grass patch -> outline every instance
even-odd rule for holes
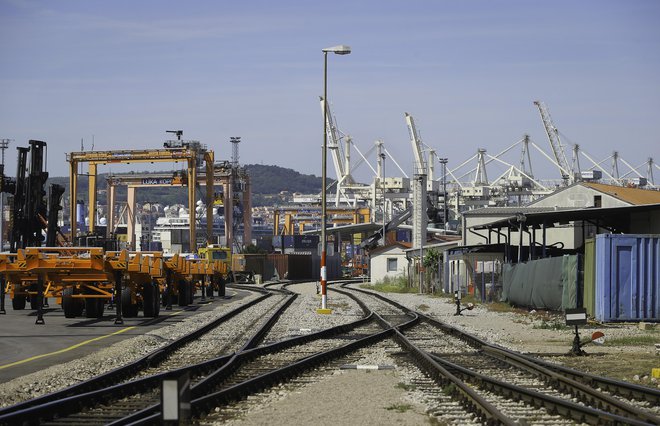
[[[634,346],[653,345],[656,343],[660,343],[660,335],[653,333],[655,334],[647,335],[631,336],[609,339],[608,340],[606,336],[606,345],[627,346]]]
[[[391,411],[395,411],[399,413],[404,413],[411,409],[413,405],[409,404],[393,404],[387,407],[386,406],[386,410]]]
[[[337,310],[341,309],[346,310],[350,308],[350,305],[346,302],[341,302],[339,303],[328,303],[328,305],[329,307],[334,309]]]
[[[398,384],[397,382],[396,388],[406,390],[404,391],[409,391],[416,390],[417,388],[417,386],[413,384],[409,384],[401,382],[399,382]]]
[[[363,284],[359,286],[362,288],[373,290],[381,292],[394,293],[417,293],[417,288],[413,287],[408,287],[407,279],[404,276],[394,277],[395,278],[386,277],[381,281],[377,282],[373,284]]]
[[[501,302],[497,301],[499,302],[493,302],[486,304],[487,307],[489,311],[496,312],[518,312],[519,310],[520,309],[516,308],[505,302]]]
[[[451,383],[447,385],[442,389],[443,394],[449,396],[453,395],[456,391],[456,387],[454,383]]]

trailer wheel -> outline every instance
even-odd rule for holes
[[[12,300],[12,306],[14,310],[24,310],[26,306],[26,299],[25,295],[14,295],[13,299]]]
[[[169,290],[166,288],[162,294],[162,306],[166,308],[168,301]],[[178,295],[176,294],[171,294],[171,303],[174,304],[178,303]]]
[[[29,295],[30,307],[30,309],[35,310],[39,309],[38,308],[38,297],[35,293],[35,295]],[[29,288],[30,292],[36,292],[37,290],[37,284],[31,284]]]
[[[82,313],[84,303],[81,300],[73,298],[74,292],[74,287],[68,287],[63,290],[62,295],[62,307],[66,318],[74,318],[81,315]]]
[[[157,311],[159,308],[159,301],[157,297],[157,288],[154,284],[149,282],[143,284],[142,294],[143,300],[143,312],[145,317],[154,317],[158,316]]]
[[[180,280],[178,286],[179,306],[188,306],[190,302],[189,300],[189,296],[190,292],[189,285],[188,283],[182,280]]]
[[[161,301],[160,287],[157,282],[153,284],[154,288],[154,317],[158,317],[159,316]]]
[[[102,318],[104,311],[104,300],[101,298],[86,298],[84,302],[85,306],[86,316],[88,318]]]
[[[122,291],[121,296],[122,310],[123,316],[129,318],[137,316],[138,307],[132,301],[130,288],[123,288]]]

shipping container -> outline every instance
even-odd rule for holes
[[[239,272],[250,272],[261,275],[265,281],[270,280],[274,274],[274,268],[272,263],[267,259],[267,255],[263,254],[232,254],[232,271]]]
[[[274,253],[266,255],[269,261],[277,271],[280,279],[299,280],[309,279],[311,280],[315,279],[314,272],[312,268],[312,255],[308,254],[284,254]]]
[[[402,229],[397,229],[396,232],[396,241],[403,242],[411,242],[411,232],[410,230]]]
[[[315,254],[299,254],[269,254],[267,257],[277,271],[281,279],[300,280],[320,280],[320,257]],[[339,254],[326,256],[326,271],[328,280],[333,280],[341,277],[341,260]]]
[[[597,320],[603,322],[626,321],[646,321],[659,322],[660,294],[660,235],[616,234],[603,234],[596,237],[595,316]]]

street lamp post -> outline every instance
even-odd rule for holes
[[[386,212],[385,189],[385,163],[386,155],[381,152],[380,157],[382,161],[382,168],[381,166],[382,172],[381,182],[382,196],[383,199],[382,204],[383,213],[382,222],[382,236],[383,246],[387,245],[386,238],[386,215],[385,210]]]
[[[319,313],[328,314],[332,312],[327,307],[327,283],[326,260],[327,255],[326,230],[327,215],[326,196],[326,182],[327,160],[327,116],[328,112],[327,89],[327,55],[329,52],[341,55],[351,54],[351,49],[349,46],[339,45],[322,49],[324,56],[324,104],[323,137],[322,160],[322,188],[321,201],[322,205],[321,230],[321,254],[320,271],[321,293],[321,308],[316,310]]]

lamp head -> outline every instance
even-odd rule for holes
[[[350,46],[342,45],[339,45],[335,46],[322,49],[322,51],[326,53],[331,52],[339,55],[343,55],[350,54],[351,50]]]

